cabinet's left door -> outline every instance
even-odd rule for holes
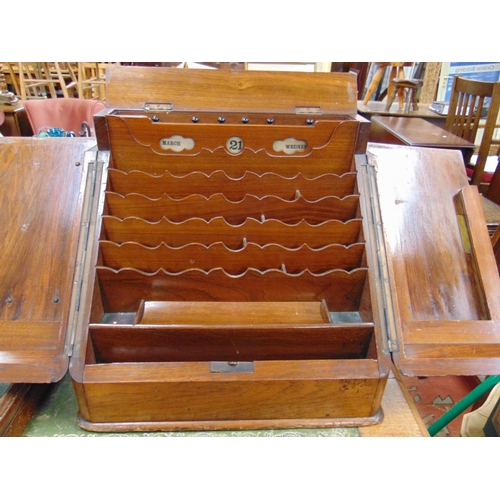
[[[0,138],[0,254],[2,261],[0,268],[0,382],[50,383],[61,379],[67,370],[71,327],[69,320],[71,304],[74,299],[75,262],[79,246],[82,210],[87,181],[88,166],[96,152],[90,150],[96,144],[94,139],[66,138],[16,138]]]

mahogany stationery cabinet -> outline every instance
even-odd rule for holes
[[[356,80],[351,74],[244,72],[112,67],[108,71],[107,108],[96,116],[97,142],[88,139],[8,138],[0,139],[1,220],[4,230],[0,246],[4,262],[0,270],[0,381],[44,383],[59,381],[69,368],[79,406],[78,424],[87,429],[100,431],[355,426],[373,424],[383,419],[381,401],[392,362],[407,375],[500,374],[500,285],[477,189],[468,185],[459,151],[367,144],[369,122],[356,115]]]

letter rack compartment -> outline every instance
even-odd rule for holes
[[[382,397],[392,362],[407,375],[486,374],[499,373],[499,280],[477,189],[468,185],[460,155],[453,151],[367,144],[369,123],[356,115],[356,79],[350,74],[207,71],[112,66],[108,71],[107,108],[96,116],[97,148],[80,139],[2,139],[3,172],[12,187],[2,198],[4,224],[9,230],[4,253],[13,266],[2,270],[1,380],[50,383],[61,378],[69,366],[79,406],[78,425],[96,431],[281,428],[370,425],[383,419]],[[44,189],[29,206],[22,205],[19,217],[11,205],[37,189]],[[61,190],[64,168],[72,172]],[[31,174],[30,192],[25,185],[28,170]],[[43,297],[51,307],[37,307]]]

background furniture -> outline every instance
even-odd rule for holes
[[[466,160],[470,159],[474,151],[474,144],[452,134],[420,118],[416,118],[381,116],[376,116],[371,120],[369,141],[373,142],[391,144],[397,144],[418,147],[428,147],[446,149],[456,149],[461,151]]]
[[[390,111],[391,106],[394,101],[396,94],[401,95],[402,91],[404,98],[404,109],[401,105],[401,99],[399,102],[399,110],[403,110],[406,114],[412,109],[418,112],[417,91],[423,84],[423,80],[417,79],[393,79],[392,82],[393,87],[392,94],[389,96],[386,109]]]
[[[366,92],[363,102],[366,104],[374,94],[384,74],[387,67],[391,68],[389,83],[387,94],[391,96],[393,88],[392,80],[396,78],[405,79],[404,67],[412,66],[413,62],[376,62],[378,68],[371,81]],[[400,92],[399,98],[400,108],[403,108],[403,96]]]
[[[484,172],[491,145],[500,107],[500,82],[495,83],[472,80],[456,76],[453,83],[452,94],[445,128],[450,132],[470,142],[475,142],[483,121],[484,127],[479,145],[477,157],[474,163],[467,163],[467,172],[471,179],[471,183],[478,186],[482,183],[490,184],[493,175]]]
[[[78,96],[85,99],[94,99],[104,101],[106,100],[106,68],[110,65],[115,65],[120,63],[92,62],[78,62],[78,76],[77,80]]]
[[[0,126],[0,132],[5,136],[29,136],[33,135],[30,124],[25,111],[23,102],[19,100],[13,105],[0,104],[0,109],[4,116],[4,122]]]
[[[358,100],[357,107],[358,113],[365,118],[370,120],[374,116],[397,116],[413,118],[421,118],[444,129],[446,122],[446,115],[440,115],[430,110],[429,107],[431,103],[420,103],[418,109],[419,110],[411,110],[407,113],[399,109],[399,103],[393,103],[388,111],[386,102],[376,101],[370,101],[365,104],[362,100]]]
[[[20,96],[22,100],[44,98],[49,96],[53,98],[57,98],[59,93],[64,97],[75,97],[77,88],[76,63],[64,62],[19,62],[18,67],[20,86]]]

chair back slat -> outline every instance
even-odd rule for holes
[[[481,140],[477,147],[478,157],[475,165],[467,165],[473,168],[472,183],[479,186],[482,181],[485,167],[491,144],[500,106],[500,82],[486,82],[468,79],[456,76],[454,80],[447,119],[445,128],[450,132],[470,142],[475,143],[478,135],[479,129],[483,130]]]

